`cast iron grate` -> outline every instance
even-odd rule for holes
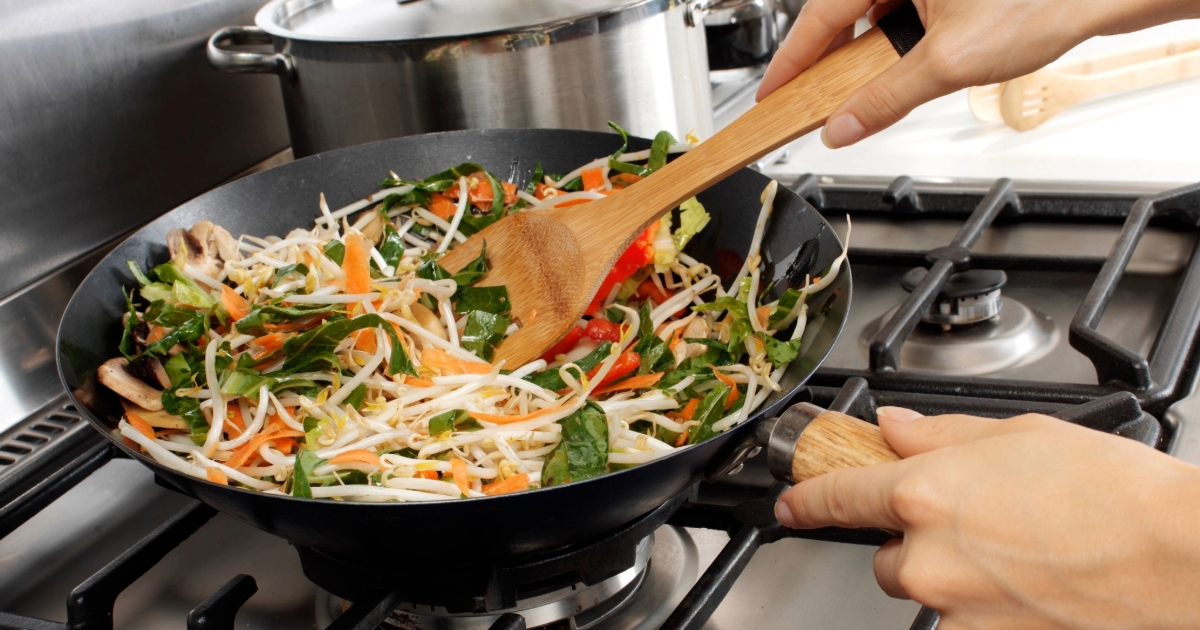
[[[966,218],[961,230],[948,245],[924,252],[851,248],[849,259],[860,264],[927,267],[930,271],[869,343],[869,369],[822,368],[811,381],[815,385],[837,386],[853,376],[865,377],[874,389],[956,395],[967,394],[984,398],[1080,404],[1115,392],[1128,391],[1136,395],[1143,409],[1162,418],[1168,405],[1181,396],[1194,357],[1200,313],[1200,255],[1194,252],[1180,281],[1175,298],[1147,357],[1131,351],[1095,330],[1150,220],[1167,221],[1173,226],[1194,231],[1200,226],[1200,183],[1140,199],[1117,195],[1026,193],[1018,195],[1011,180],[1000,179],[985,193],[950,190],[918,191],[909,177],[899,177],[884,192],[853,187],[821,186],[813,174],[798,178],[792,188],[826,215],[837,214],[900,217],[933,216]],[[1089,271],[1098,275],[1069,327],[1069,343],[1093,363],[1100,385],[1088,385],[979,377],[953,377],[910,373],[899,370],[899,350],[952,274],[979,268],[1002,270]],[[996,220],[1011,222],[1048,220],[1107,221],[1124,218],[1123,227],[1108,257],[1042,256],[973,253],[971,247]]]

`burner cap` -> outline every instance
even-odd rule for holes
[[[1007,283],[1007,277],[1004,271],[997,270],[968,270],[951,276],[939,294],[939,298],[960,298],[981,296],[1000,289]],[[906,291],[912,292],[924,278],[928,272],[924,267],[913,268],[902,277],[901,284]]]
[[[1007,281],[1006,273],[998,270],[970,270],[952,275],[927,311],[922,314],[922,321],[940,325],[947,329],[954,325],[971,324],[992,319],[998,315],[1001,307],[1000,290]],[[928,273],[926,269],[918,267],[906,272],[901,281],[902,288],[910,292],[914,291]]]

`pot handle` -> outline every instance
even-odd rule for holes
[[[230,73],[273,73],[290,80],[294,77],[294,66],[290,56],[282,53],[271,53],[237,52],[225,49],[222,45],[272,44],[272,37],[260,28],[249,26],[232,26],[220,29],[209,38],[207,45],[207,55],[210,66],[219,71]]]
[[[760,423],[756,431],[756,441],[767,449],[767,466],[772,475],[781,480],[794,484],[840,468],[865,466],[896,461],[902,459],[889,446],[877,426],[839,412],[826,410],[809,403],[801,403],[792,406],[778,418]]]

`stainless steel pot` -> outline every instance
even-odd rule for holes
[[[637,135],[650,136],[665,128],[680,137],[691,131],[707,137],[713,128],[702,12],[707,0],[328,0],[274,0],[258,11],[255,27],[229,27],[216,32],[208,42],[208,59],[216,70],[279,74],[294,153],[299,156],[391,137],[465,128],[569,128],[603,130],[611,119]],[[248,52],[234,47],[250,44],[272,44],[275,53]]]

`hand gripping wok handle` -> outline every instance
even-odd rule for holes
[[[808,403],[794,405],[777,419],[761,423],[757,439],[767,450],[767,464],[770,471],[776,478],[794,484],[840,468],[867,466],[902,459],[889,446],[877,426],[839,412],[826,410]]]

